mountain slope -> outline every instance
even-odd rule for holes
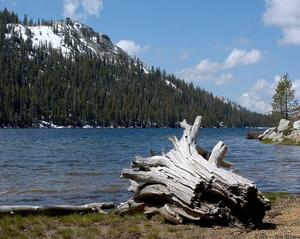
[[[94,32],[92,28],[90,28],[85,25],[78,22],[68,19],[65,21],[44,22],[44,25],[29,25],[18,23],[10,23],[6,25],[8,33],[4,34],[6,39],[14,39],[12,38],[22,39],[25,41],[29,40],[34,48],[37,48],[43,46],[51,47],[54,49],[60,50],[66,57],[78,53],[91,53],[102,57],[104,56],[113,58],[119,55],[127,55],[122,49],[115,45],[110,41],[109,37],[104,34]]]
[[[58,125],[79,127],[88,124],[94,126],[105,126],[174,127],[178,126],[178,121],[184,119],[193,120],[196,115],[203,115],[205,126],[224,126],[233,127],[270,125],[271,117],[251,112],[230,102],[225,102],[200,88],[196,88],[157,68],[146,69],[141,61],[129,57],[124,51],[113,44],[106,35],[97,33],[87,26],[70,20],[53,22],[43,21],[39,24],[25,21],[22,24],[14,13],[5,10],[0,13],[0,126],[4,127],[8,126],[29,127],[38,125],[40,121],[46,121]]]

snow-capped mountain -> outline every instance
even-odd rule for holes
[[[141,60],[132,58],[124,51],[112,43],[107,35],[95,32],[92,28],[70,19],[55,21],[42,20],[36,23],[26,18],[22,21],[15,14],[4,9],[0,14],[0,69],[0,100],[1,104],[0,127],[92,127],[178,127],[178,121],[184,118],[194,119],[195,115],[206,115],[204,126],[229,127],[239,127],[270,124],[269,117],[250,112],[237,106],[225,99],[219,99],[199,87],[195,87],[156,67],[146,68]]]
[[[68,19],[63,20],[33,25],[21,24],[22,23],[14,24],[7,24],[8,33],[5,34],[6,39],[17,39],[30,40],[33,48],[38,48],[43,46],[47,48],[51,46],[52,49],[56,49],[62,52],[65,57],[69,57],[76,53],[87,54],[93,54],[101,57],[105,57],[109,59],[113,59],[121,55],[126,57],[131,58],[126,52],[116,45],[112,43],[109,37],[104,34],[95,32],[93,29],[79,22]],[[168,86],[177,89],[176,85],[165,79],[163,79]],[[148,74],[148,70],[144,66],[144,72]]]
[[[69,56],[75,53],[84,53],[82,54],[90,53],[101,57],[104,56],[109,58],[113,58],[117,56],[122,55],[129,57],[123,50],[111,42],[110,38],[104,34],[95,32],[92,28],[78,22],[67,19],[44,24],[27,26],[23,24],[7,24],[8,33],[5,34],[6,39],[21,38],[25,40],[31,40],[33,48],[37,48],[43,46],[49,47],[50,46],[54,49],[60,50],[65,56]]]

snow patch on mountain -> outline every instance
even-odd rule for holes
[[[112,43],[109,37],[104,34],[95,32],[92,28],[78,22],[70,19],[62,20],[40,25],[25,25],[20,23],[18,24],[7,24],[7,33],[5,34],[5,38],[13,41],[22,39],[25,41],[31,41],[33,49],[44,47],[46,51],[49,48],[55,49],[61,52],[64,57],[70,57],[76,53],[87,54],[91,54],[100,57],[105,57],[108,59],[116,59],[122,56],[128,59],[132,59],[126,52],[116,45]],[[164,80],[167,85],[181,92],[181,90],[177,88],[175,84],[167,80]],[[144,73],[149,74],[149,69],[142,65]],[[28,54],[28,58],[32,58],[32,56]]]
[[[35,25],[29,26],[21,24],[7,24],[8,33],[5,35],[6,39],[10,39],[17,38],[31,41],[33,48],[36,48],[44,46],[59,50],[66,56],[69,56],[73,53],[91,53],[102,57],[103,56],[110,58],[114,58],[120,54],[129,57],[122,49],[115,45],[110,41],[109,37],[101,33],[97,33],[83,24],[69,20],[65,21],[61,20],[62,21],[56,21],[48,25]]]
[[[176,90],[177,92],[182,93],[182,90],[175,85],[175,84],[170,81],[165,79],[165,81],[166,85]]]
[[[55,34],[52,26],[46,26],[42,25],[38,26],[25,26],[21,24],[8,24],[8,27],[12,29],[10,33],[6,34],[6,38],[9,39],[13,37],[15,33],[17,37],[20,38],[24,39],[26,41],[30,39],[32,42],[32,46],[35,48],[43,46],[50,46],[55,49],[60,49],[63,53],[68,55],[71,51],[71,49],[67,47],[64,41],[66,37],[62,34]]]
[[[166,84],[169,86],[174,87],[172,88],[177,89],[176,85],[171,82],[167,80],[165,80]]]

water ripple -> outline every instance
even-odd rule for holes
[[[129,182],[119,178],[122,169],[129,167],[131,162],[135,155],[148,156],[150,149],[160,153],[162,148],[168,150],[172,147],[166,137],[174,135],[180,138],[182,131],[178,129],[94,129],[90,130],[78,129],[0,129],[0,140],[1,144],[0,155],[0,204],[10,205],[15,204],[42,204],[87,203],[95,201],[109,201],[118,202],[126,200],[130,195],[127,189]],[[300,176],[299,172],[300,164],[300,147],[272,145],[266,145],[254,140],[245,140],[247,129],[201,129],[199,144],[210,151],[219,140],[223,140],[228,146],[227,160],[235,164],[233,171],[256,182],[257,186],[263,191],[287,191],[293,193],[300,193]]]

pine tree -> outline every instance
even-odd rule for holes
[[[298,104],[295,98],[295,91],[292,87],[292,81],[289,79],[288,74],[284,74],[286,75],[283,75],[278,83],[273,96],[273,101],[272,105],[274,114],[275,113],[279,113],[282,118],[288,119],[294,112],[295,114],[295,108],[296,110]]]
[[[24,16],[23,23],[25,26],[28,25],[28,17],[26,13]]]

